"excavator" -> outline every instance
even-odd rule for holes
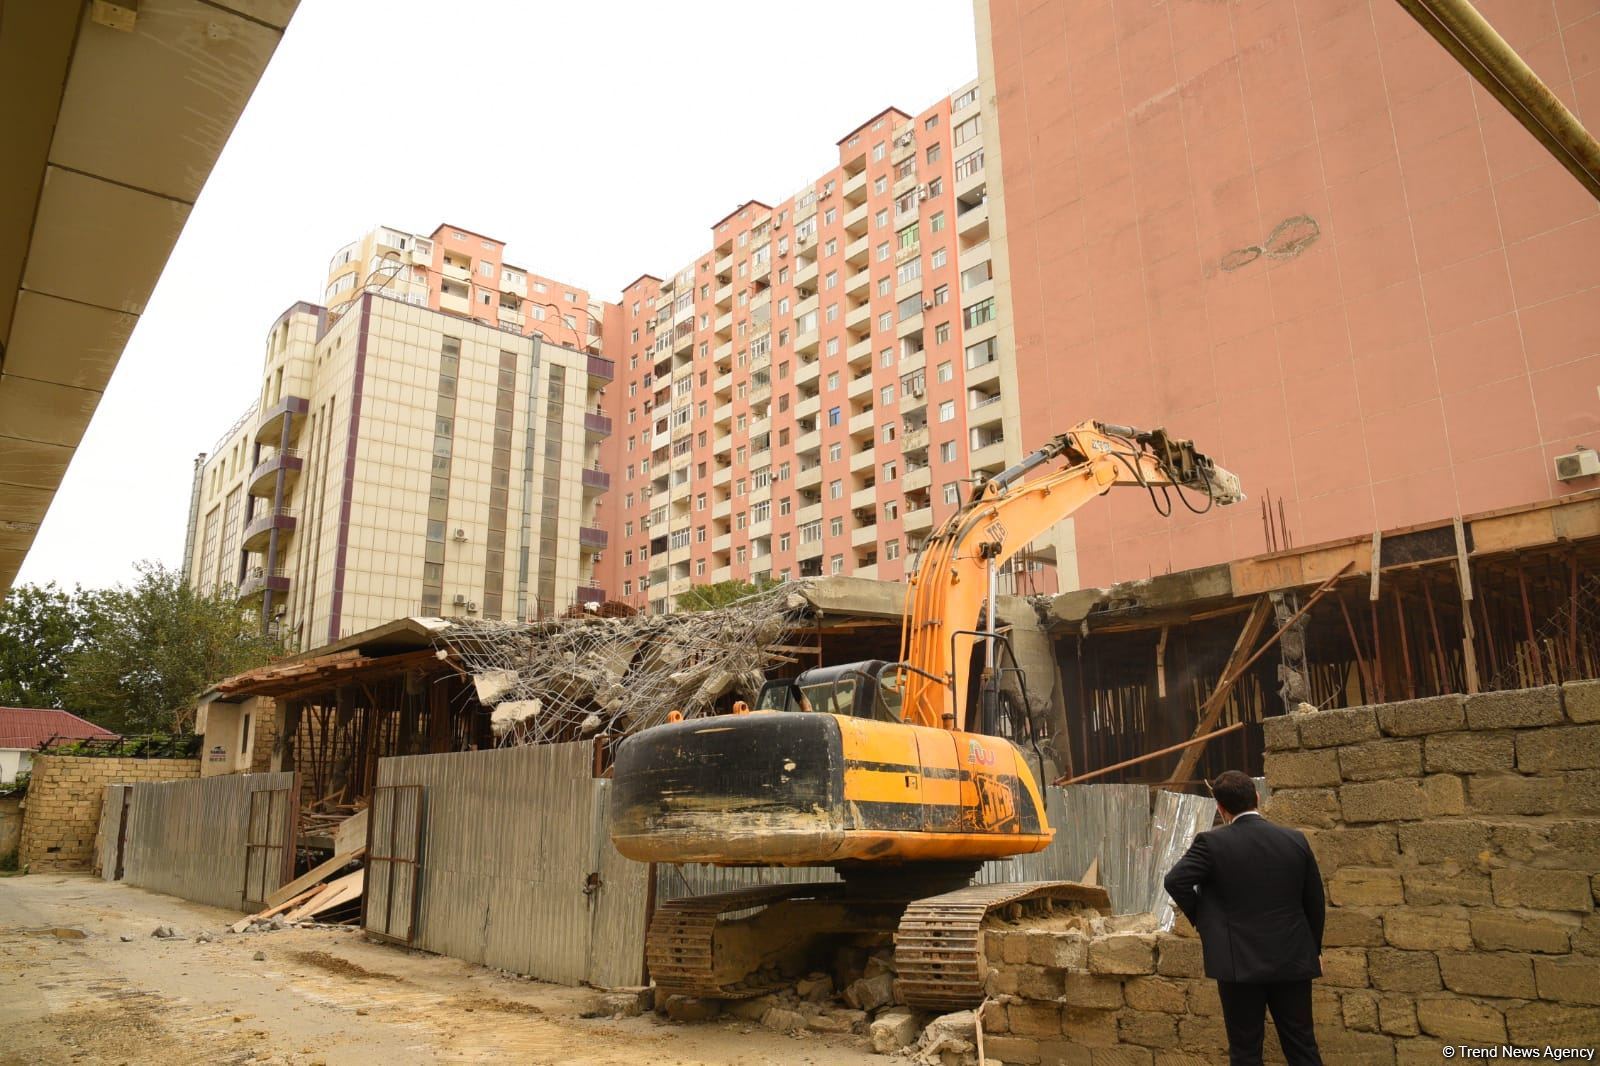
[[[811,669],[763,684],[754,708],[657,725],[624,740],[615,752],[611,841],[627,858],[653,863],[832,867],[840,879],[833,883],[771,885],[675,900],[657,906],[647,936],[647,963],[654,982],[667,993],[734,999],[759,995],[781,986],[828,942],[880,943],[892,935],[897,983],[906,1003],[924,1010],[974,1007],[984,996],[983,923],[994,913],[1013,919],[1065,909],[1104,910],[1104,889],[1070,882],[970,884],[983,862],[1046,849],[1053,837],[1043,803],[1044,761],[1029,712],[1025,676],[997,619],[997,572],[1021,548],[1095,498],[1121,486],[1145,490],[1160,513],[1170,515],[1174,497],[1196,513],[1244,499],[1236,477],[1169,433],[1086,420],[1005,470],[975,484],[966,501],[929,537],[908,580],[899,662],[875,660]]]

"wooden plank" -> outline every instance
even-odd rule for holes
[[[264,902],[269,907],[275,906],[292,898],[306,889],[316,885],[353,860],[364,856],[366,850],[364,842],[361,846],[345,853],[337,853],[332,857],[299,877],[271,893]]]
[[[368,811],[364,809],[338,823],[333,834],[333,849],[335,854],[351,853],[364,846],[367,835]]]
[[[319,894],[287,916],[287,921],[299,921],[316,915],[347,902],[361,895],[364,889],[364,870],[358,870],[350,874],[329,883]]]
[[[272,906],[247,916],[234,924],[230,929],[235,933],[242,933],[253,922],[269,918],[283,911],[301,904],[322,890],[323,886],[318,885],[277,906]]]

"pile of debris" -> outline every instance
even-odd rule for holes
[[[361,861],[366,853],[365,841],[351,850],[336,854],[268,895],[262,910],[238,920],[229,928],[235,933],[272,931],[285,928],[289,925],[314,919],[321,923],[343,924],[359,920],[365,877],[365,866],[346,872],[348,867]]]
[[[500,746],[567,741],[598,735],[624,735],[664,722],[674,710],[688,718],[712,712],[722,700],[755,698],[769,666],[792,661],[780,649],[807,609],[799,585],[787,582],[713,610],[666,615],[567,618],[537,623],[455,622],[438,639],[473,677],[479,702],[493,708],[492,726]]]

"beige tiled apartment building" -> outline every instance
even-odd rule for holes
[[[595,408],[611,364],[597,356],[510,329],[388,296],[379,285],[359,284],[339,310],[297,303],[269,331],[261,395],[197,470],[186,569],[198,589],[234,588],[291,647],[310,648],[403,615],[444,614],[493,619],[546,615],[574,602],[596,598],[593,566],[607,538],[596,522],[596,499],[609,480],[594,467],[609,420]]]

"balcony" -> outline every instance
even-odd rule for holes
[[[965,382],[970,387],[994,383],[998,389],[998,383],[1000,364],[998,358],[992,358],[967,368],[965,375]]]
[[[872,309],[869,303],[864,303],[859,306],[849,309],[846,314],[845,321],[847,329],[854,333],[859,333],[865,331],[870,331],[872,319]]]
[[[982,471],[997,472],[1005,467],[1005,443],[1003,437],[997,436],[987,442],[972,450],[969,455],[969,467],[975,473]]]
[[[863,364],[871,366],[872,343],[870,335],[849,345],[847,349],[847,364],[853,369],[859,369]]]
[[[615,374],[615,364],[613,360],[593,355],[587,355],[587,373],[591,379],[597,379],[603,382],[608,382],[614,380]]]
[[[929,444],[929,432],[926,426],[905,432],[902,437],[901,442],[902,452],[907,454],[925,451]]]
[[[969,410],[966,423],[971,428],[996,424],[1002,421],[1002,408],[1000,393],[986,394],[975,391],[969,394]]]
[[[855,527],[851,534],[851,543],[854,549],[877,544],[877,527],[875,522]]]
[[[869,261],[869,236],[863,235],[848,244],[845,251],[846,262],[851,266],[864,270]]]
[[[605,530],[593,527],[581,526],[578,532],[578,539],[581,552],[592,553],[604,550],[608,543],[608,535]]]
[[[915,468],[907,470],[901,480],[901,488],[903,492],[908,493],[929,488],[931,480],[931,467],[925,464]]]
[[[870,297],[870,273],[863,268],[848,275],[845,282],[845,290],[847,297],[866,299]]]
[[[851,510],[875,510],[877,502],[877,487],[875,483],[855,490],[850,495],[849,502]]]
[[[844,218],[844,225],[847,233],[852,239],[866,234],[868,225],[868,205],[863,201],[860,205],[847,212]]]
[[[611,484],[611,475],[607,472],[599,469],[585,468],[581,472],[581,485],[585,494],[597,494],[609,491]]]
[[[873,377],[870,371],[852,379],[847,385],[847,397],[853,401],[873,395]]]
[[[933,524],[933,514],[931,504],[926,504],[919,508],[906,510],[903,514],[903,526],[907,534],[931,529]]]
[[[289,508],[279,508],[275,511],[270,508],[266,508],[251,517],[244,527],[241,545],[247,551],[264,551],[270,542],[272,530],[278,530],[288,534],[296,528],[297,519],[293,510]]]
[[[795,407],[795,419],[815,418],[820,413],[821,398],[819,393],[810,396],[800,398]]]
[[[867,179],[866,169],[862,169],[846,179],[841,191],[846,202],[853,204],[863,203],[866,197]]]
[[[283,439],[282,433],[285,420],[297,419],[308,412],[308,399],[296,396],[285,396],[265,412],[258,422],[253,439],[255,443],[277,446]],[[290,440],[293,440],[299,425],[291,421],[290,430]]]
[[[586,434],[595,439],[602,439],[611,435],[613,428],[613,423],[611,417],[599,412],[590,411],[584,413],[584,426]]]
[[[797,388],[801,386],[816,382],[820,376],[820,361],[816,360],[801,361],[797,367],[795,373],[794,381]]]
[[[981,241],[987,239],[988,233],[989,211],[986,199],[983,203],[959,213],[956,222],[957,234],[965,240]]]
[[[860,473],[873,470],[876,459],[876,453],[874,448],[867,448],[850,454],[849,468],[852,473]]]
[[[875,431],[875,411],[870,408],[851,417],[848,426],[848,432],[853,437],[858,437],[864,435],[872,435]]]
[[[796,476],[796,485],[798,489],[816,488],[820,486],[822,479],[822,466],[818,464],[808,467],[801,467]]]
[[[297,478],[303,467],[303,460],[295,449],[285,449],[277,452],[257,465],[250,475],[248,491],[251,496],[274,496],[276,491],[277,476],[280,472],[284,473],[286,480],[286,489],[292,478]]]
[[[814,328],[806,332],[799,334],[795,340],[795,350],[797,354],[815,354],[819,347],[819,331]]]
[[[240,603],[260,598],[264,592],[285,593],[289,591],[291,582],[284,568],[276,567],[269,570],[263,567],[253,567],[246,575],[238,591],[237,598]]]

